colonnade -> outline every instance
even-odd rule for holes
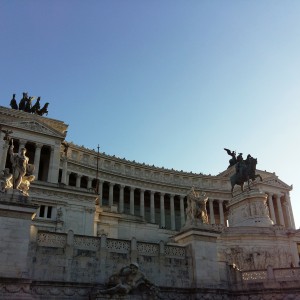
[[[290,198],[288,193],[276,193],[274,194],[270,192],[267,192],[268,196],[268,202],[267,200],[269,211],[270,217],[272,220],[274,224],[281,225],[288,228],[295,228],[295,225],[292,213],[291,208]]]
[[[106,182],[108,185],[108,193],[107,197],[108,199],[108,206],[118,205],[118,213],[124,213],[124,190],[126,187],[129,191],[129,209],[128,211],[130,215],[137,215],[143,218],[146,218],[145,210],[148,209],[149,212],[147,221],[151,223],[159,223],[161,228],[167,228],[173,230],[180,228],[185,225],[185,211],[186,195],[175,194],[164,192],[145,189],[112,182]],[[216,214],[218,217],[218,224],[225,225],[225,219],[223,206],[224,204],[224,200],[218,199],[209,199],[209,205],[208,209],[211,224],[216,224]],[[103,202],[103,187],[104,181],[100,179],[99,186],[99,202],[100,206],[106,205]],[[149,201],[148,207],[145,207],[145,197],[146,193]],[[118,190],[118,199],[114,198],[115,186]],[[218,210],[217,214],[215,213],[214,202],[218,203]],[[135,196],[135,193],[139,193],[138,200]],[[166,224],[166,216],[168,216],[168,224]]]
[[[29,163],[34,164],[34,168],[33,175],[35,176],[36,180],[40,179],[46,181],[56,183],[58,176],[58,168],[55,167],[59,164],[60,145],[55,146],[38,143],[30,141],[23,139],[14,139],[14,152],[16,152],[16,140],[19,145],[18,149],[26,148],[27,152],[26,151],[26,156],[32,156],[34,161],[30,160]],[[3,151],[0,160],[0,170],[3,170],[6,166],[8,151],[10,146],[9,141],[3,141],[2,146]],[[48,149],[49,155],[47,158],[50,161],[48,163],[44,163],[44,166],[47,166],[47,169],[43,170],[44,174],[43,173],[43,178],[39,178],[39,173],[41,161],[42,157],[41,158],[42,149],[46,148]]]

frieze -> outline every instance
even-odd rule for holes
[[[45,199],[45,198],[49,199],[54,200],[54,201],[58,199],[61,200],[65,199],[66,200],[75,200],[86,201],[91,202],[92,200],[96,200],[96,196],[92,194],[93,195],[88,196],[76,193],[75,192],[73,193],[69,190],[65,192],[56,191],[52,190],[42,190],[34,188],[32,188],[32,195],[33,195],[32,199],[36,199],[36,200],[40,198]],[[56,203],[62,203],[57,201]]]
[[[275,247],[271,249],[270,248],[250,247],[244,248],[237,246],[228,248],[223,251],[223,255],[225,259],[229,265],[236,265],[239,270],[260,270],[265,269],[269,266],[272,266],[274,268],[283,268],[290,267],[292,261],[292,257],[288,249],[280,248]]]

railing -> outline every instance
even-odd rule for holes
[[[273,269],[272,267],[268,267],[267,270],[262,270],[244,271],[240,272],[242,281],[247,282],[259,282],[271,280],[278,281],[300,280],[300,268],[279,268]]]
[[[96,251],[100,250],[100,248],[108,250],[109,252],[124,253],[129,253],[133,250],[136,250],[139,255],[158,256],[162,254],[168,257],[175,257],[181,259],[186,259],[186,248],[182,246],[173,246],[166,245],[159,243],[137,242],[133,242],[129,240],[112,239],[104,237],[94,237],[78,235],[73,235],[72,231],[67,234],[63,233],[47,232],[39,231],[37,237],[37,245],[40,247],[63,248],[68,244],[76,249],[85,250]]]

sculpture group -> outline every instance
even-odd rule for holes
[[[38,97],[34,105],[33,106],[32,102],[35,98],[36,97],[31,97],[27,95],[29,94],[24,92],[23,95],[22,99],[20,100],[18,104],[15,98],[16,95],[14,93],[10,103],[10,105],[12,109],[21,110],[29,113],[36,114],[41,116],[49,114],[48,113],[48,108],[49,102],[45,103],[43,107],[41,109],[40,101],[41,97]]]
[[[208,200],[206,193],[202,192],[196,192],[193,187],[187,195],[186,222],[186,226],[195,225],[208,224],[208,217],[206,207],[206,203]]]
[[[9,148],[10,161],[12,168],[12,173],[9,168],[5,168],[0,175],[0,184],[1,182],[0,191],[2,192],[6,192],[9,190],[16,190],[25,196],[28,196],[28,192],[31,182],[36,178],[32,174],[34,170],[34,165],[29,164],[29,159],[26,155],[26,148],[21,148],[19,152],[14,152],[13,138],[10,140],[11,144]]]
[[[243,155],[241,152],[237,157],[235,151],[232,151],[226,148],[223,149],[232,157],[229,161],[229,165],[228,168],[232,167],[233,165],[235,168],[235,174],[230,177],[231,185],[231,192],[233,195],[233,190],[235,185],[239,185],[243,193],[244,189],[244,183],[246,182],[248,183],[248,187],[250,190],[250,180],[253,181],[257,178],[259,177],[262,182],[262,177],[258,174],[256,174],[256,169],[257,159],[252,157],[249,153],[244,161],[242,154]]]
[[[133,293],[139,290],[139,292],[143,294],[149,299],[162,299],[159,295],[159,288],[147,279],[143,272],[139,271],[139,265],[136,263],[132,263],[128,266],[124,267],[117,273],[110,276],[107,283],[107,288],[99,291],[100,294],[117,295],[124,295]]]

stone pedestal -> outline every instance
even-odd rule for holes
[[[37,207],[29,203],[29,198],[22,196],[18,193],[14,193],[12,189],[10,193],[0,193],[0,254],[1,252],[0,261],[0,277],[15,278],[28,278],[28,249],[30,238],[30,233],[31,219],[37,208]]]
[[[193,262],[193,276],[194,280],[192,288],[202,288],[215,286],[220,285],[222,279],[220,275],[220,271],[219,264],[217,260],[217,248],[216,244],[218,236],[220,235],[220,231],[215,229],[211,225],[203,224],[199,226],[191,226],[182,231],[174,237],[174,241],[181,245],[190,246],[191,255]]]
[[[269,211],[267,205],[267,195],[259,190],[249,190],[251,191],[246,191],[241,194],[234,197],[232,199],[227,206],[229,210],[229,214],[228,219],[229,223],[229,227],[251,226],[266,227],[273,226],[273,222],[269,215]]]

